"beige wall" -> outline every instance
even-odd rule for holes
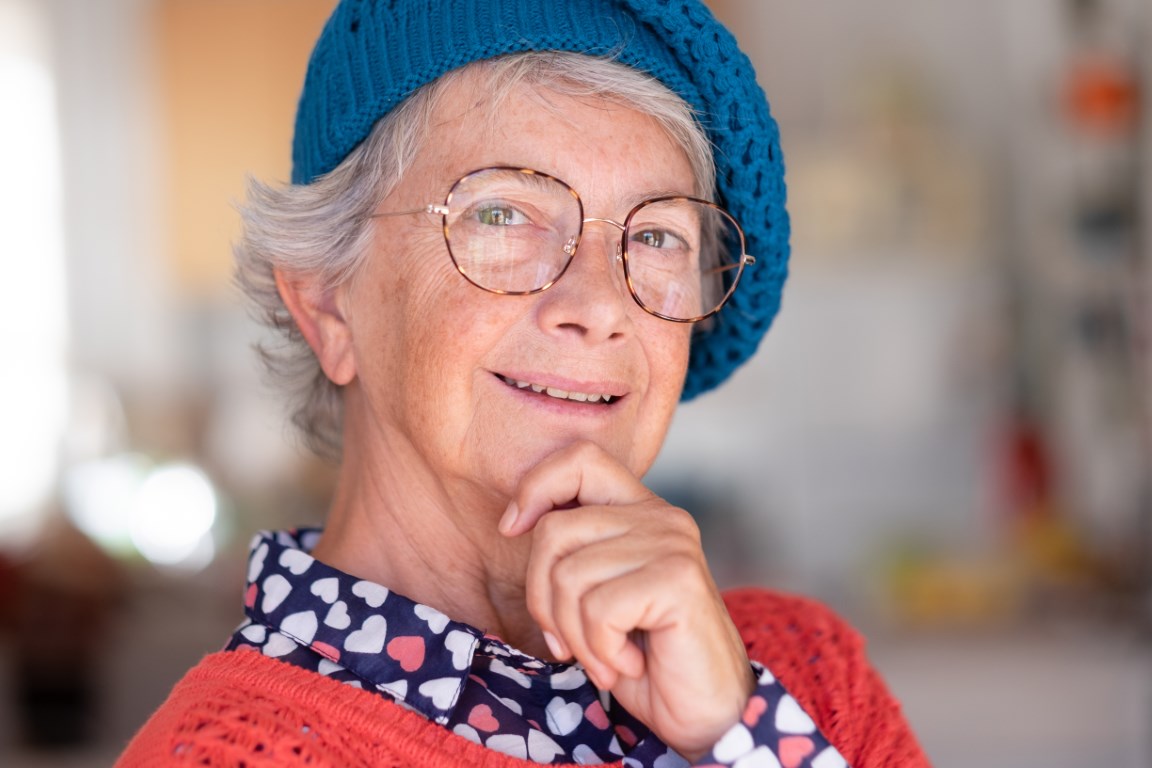
[[[230,244],[238,231],[238,218],[231,204],[243,198],[246,174],[269,180],[286,180],[290,172],[290,146],[294,108],[311,46],[336,0],[161,0],[154,9],[157,100],[166,159],[165,210],[168,219],[166,252],[172,255],[174,280],[181,289],[196,293],[214,293],[227,288],[231,269]]]

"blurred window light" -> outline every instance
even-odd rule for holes
[[[4,299],[0,303],[0,346],[6,361],[0,381],[0,529],[0,538],[27,527],[44,510],[57,473],[58,453],[66,416],[66,388],[65,367],[66,319],[60,158],[53,77],[48,61],[43,6],[30,0],[0,0],[0,165],[6,176],[0,187],[0,253],[4,253]]]
[[[135,551],[130,534],[137,495],[151,469],[151,463],[145,456],[137,454],[122,454],[111,457],[81,462],[70,467],[65,476],[63,486],[65,508],[72,521],[79,529],[107,551],[117,556],[131,556]]]
[[[211,529],[216,519],[217,499],[212,483],[201,470],[189,464],[173,464],[156,468],[144,481],[135,495],[129,532],[132,541],[141,555],[156,565],[181,565],[188,559],[199,560],[203,558],[208,544],[207,558],[211,560]]]
[[[139,555],[154,565],[181,571],[199,571],[215,558],[216,546],[213,531],[218,519],[219,499],[213,483],[200,468],[187,463],[173,463],[156,466],[143,454],[123,453],[109,457],[79,462],[69,468],[63,481],[63,497],[67,513],[76,527],[112,555],[129,558]]]

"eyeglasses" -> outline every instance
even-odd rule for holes
[[[746,266],[756,262],[745,250],[744,232],[731,214],[712,202],[687,196],[661,196],[637,204],[621,223],[605,218],[585,218],[581,198],[568,184],[542,172],[514,167],[490,167],[468,173],[453,184],[443,204],[431,203],[422,208],[373,214],[373,218],[425,213],[442,216],[443,233],[452,262],[463,277],[477,287],[499,295],[529,295],[547,290],[563,276],[577,251],[585,223],[600,222],[617,228],[622,232],[615,256],[622,263],[628,290],[638,305],[650,314],[674,322],[698,322],[718,312],[732,295]]]

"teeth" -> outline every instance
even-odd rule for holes
[[[502,380],[507,384],[522,389],[530,389],[537,393],[545,393],[551,397],[579,402],[601,403],[608,404],[612,402],[614,398],[610,395],[597,393],[591,393],[571,392],[554,387],[548,387],[526,381],[516,380],[501,376]]]

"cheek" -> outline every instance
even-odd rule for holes
[[[421,382],[416,380],[431,348],[429,336],[444,325],[436,316],[444,309],[441,299],[452,277],[440,265],[440,257],[446,258],[428,237],[412,242],[387,243],[378,235],[375,252],[367,269],[357,277],[351,310],[357,359],[363,385],[394,400],[402,399]]]
[[[652,318],[661,325],[649,327],[645,353],[649,362],[649,385],[639,428],[636,432],[632,446],[630,466],[638,477],[643,476],[651,466],[660,450],[678,404],[688,364],[691,327],[679,324],[673,324]]]
[[[660,377],[655,385],[661,389],[670,388],[677,390],[674,399],[678,401],[680,391],[687,370],[692,332],[692,326],[687,324],[673,323],[653,318],[659,324],[650,329],[649,357],[654,376]]]

